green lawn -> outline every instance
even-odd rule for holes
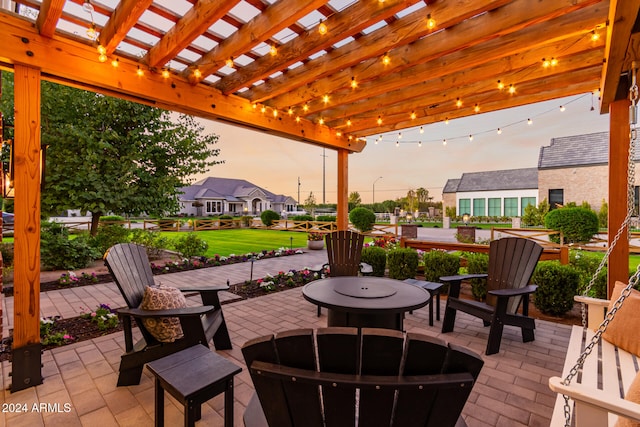
[[[274,250],[282,247],[289,248],[301,248],[306,247],[307,237],[307,233],[303,232],[293,232],[270,230],[248,229],[232,229],[228,230],[202,231],[195,232],[199,237],[208,242],[209,248],[206,254],[209,258],[217,254],[223,256],[227,256],[233,253],[237,255],[264,250]],[[161,234],[171,239],[177,238],[177,234],[173,232],[164,232]]]

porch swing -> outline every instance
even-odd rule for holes
[[[640,277],[640,265],[626,284],[617,282],[611,301],[592,298],[587,296],[614,248],[626,229],[626,238],[630,238],[630,224],[633,211],[635,175],[635,147],[638,136],[636,126],[637,120],[638,87],[636,78],[637,68],[635,61],[632,67],[632,80],[629,92],[630,105],[630,144],[628,158],[627,213],[603,259],[590,281],[582,296],[576,296],[575,300],[582,303],[582,326],[573,326],[562,377],[550,377],[549,386],[558,396],[550,426],[600,427],[605,426],[640,426],[640,359],[635,343],[630,343],[629,337],[640,336],[640,330],[629,330],[628,324],[622,320],[630,314],[637,319],[638,328],[640,324],[640,314],[640,294],[634,288]],[[621,317],[615,326],[610,325],[618,313]],[[630,301],[621,315],[621,309],[625,300]],[[633,347],[636,351],[630,352],[628,347]],[[640,338],[636,346],[640,350]]]

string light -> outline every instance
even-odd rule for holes
[[[428,14],[427,17],[427,28],[430,29],[434,29],[436,26],[436,21],[432,18],[431,14]]]
[[[497,82],[497,86],[499,90],[503,90],[504,88],[504,83],[499,80]]]
[[[410,115],[411,120],[415,120],[417,116],[414,110]]]
[[[558,64],[558,60],[554,58],[552,58],[551,61],[551,65],[552,67],[557,65]]]
[[[397,139],[395,146],[396,144],[396,147],[399,147],[399,142]]]
[[[254,110],[257,109],[257,105],[258,104],[254,103],[253,102],[252,107]]]
[[[303,111],[306,112],[310,109],[309,108],[308,104],[305,103],[303,106]]]
[[[119,65],[119,60],[118,58],[114,58],[111,62],[111,65],[115,68],[117,68]]]
[[[443,145],[446,146],[447,144],[447,140],[445,139],[443,139]]]
[[[106,54],[106,48],[100,44],[97,47],[97,49],[98,53],[102,55],[102,54]]]
[[[527,124],[530,125],[532,125],[533,122],[531,118],[528,118],[527,120]]]
[[[349,118],[346,123],[346,124],[349,128],[352,124],[352,122]]]
[[[261,108],[261,113],[265,114],[264,113],[266,112],[266,108],[267,107],[263,106]]]
[[[462,100],[461,102],[460,98],[457,98],[456,103],[456,107],[460,108],[462,105]]]
[[[473,141],[473,135],[470,134],[469,136],[469,140],[470,142]]]
[[[328,103],[330,99],[328,94],[325,94],[322,99],[325,105],[326,104]]]
[[[418,143],[418,147],[421,147],[422,145],[422,141],[419,141]]]
[[[318,32],[322,35],[325,35],[328,31],[328,29],[325,23],[320,20],[318,28]]]
[[[449,123],[449,119],[447,118],[449,117],[445,118],[445,125],[448,125]]]
[[[424,130],[422,126],[419,128],[419,133],[422,134],[424,133]]]
[[[275,45],[271,45],[270,50],[270,55],[272,56],[276,56],[277,54],[277,49]]]
[[[398,134],[398,139],[402,139],[402,134],[400,131]]]
[[[107,61],[108,58],[107,57],[105,54],[100,54],[98,58],[99,62],[103,63]]]
[[[321,117],[318,122],[320,125],[324,125],[324,119]]]
[[[478,104],[475,104],[474,108],[474,112],[478,113],[480,110],[480,108]]]
[[[560,107],[559,107],[561,112],[564,112],[565,111],[565,107],[561,105]]]
[[[337,137],[341,137],[342,135],[343,134],[339,131],[337,131],[336,134]]]
[[[379,125],[383,124],[382,123],[382,121],[381,116],[378,116],[377,123]]]
[[[382,64],[386,66],[390,64],[391,60],[391,59],[387,53],[386,52],[382,58]]]
[[[591,33],[591,41],[594,41],[592,42],[598,41],[600,37],[599,33],[595,30],[594,29]]]
[[[203,76],[202,75],[201,71],[197,68],[195,68],[193,72],[193,77],[197,79],[199,79]]]
[[[298,123],[302,120],[301,119],[300,116],[296,116],[295,120],[297,124]]]
[[[510,84],[508,90],[509,94],[515,94],[516,92],[516,88],[512,85],[514,84]]]
[[[500,135],[502,134],[502,129],[500,128],[497,129],[497,134]]]
[[[293,113],[294,112],[292,107],[289,107],[288,110],[288,114],[291,116]]]
[[[139,67],[141,66],[137,66],[137,69],[136,74],[140,77],[142,77],[144,75],[144,71]]]
[[[232,56],[225,61],[225,65],[230,68],[234,68],[235,66]]]
[[[273,113],[274,118],[276,118],[278,115],[278,111],[279,110],[275,109],[274,108]]]
[[[95,41],[97,38],[97,32],[95,24],[92,22],[90,26],[87,28],[86,33],[87,36],[90,40]]]
[[[356,82],[355,77],[353,77],[351,78],[351,82],[350,84],[352,89],[356,89],[358,85],[357,80]]]
[[[542,60],[542,64],[544,68],[548,68],[551,64],[549,60],[546,60],[544,57]]]

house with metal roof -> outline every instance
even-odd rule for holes
[[[449,179],[443,190],[443,204],[445,208],[455,206],[458,215],[469,214],[473,216],[506,216],[510,217],[522,215],[526,206],[530,204],[537,205],[538,189],[537,168],[519,169],[464,173],[460,179]]]
[[[455,207],[458,215],[468,213],[472,215],[507,216],[521,216],[528,204],[537,204],[546,198],[552,209],[570,202],[581,204],[586,201],[597,212],[608,198],[608,176],[609,132],[600,132],[590,134],[553,138],[550,144],[540,148],[537,168],[465,173],[458,179],[449,179],[443,190],[443,207]],[[638,210],[639,188],[636,184],[636,211]],[[640,156],[637,152],[635,158],[637,167]]]
[[[297,211],[297,201],[289,196],[275,194],[267,190],[245,180],[239,179],[208,177],[189,186],[180,189],[182,193],[179,197],[181,214],[190,216],[239,215],[259,215],[266,210],[272,210],[279,213]]]

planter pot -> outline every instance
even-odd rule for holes
[[[308,249],[313,250],[320,250],[324,248],[324,241],[322,240],[315,241],[309,240],[308,239],[307,244]]]

